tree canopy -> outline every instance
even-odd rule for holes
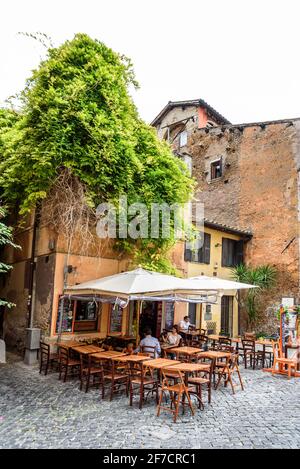
[[[13,242],[13,235],[12,228],[8,227],[3,221],[0,221],[0,252],[5,246],[9,245],[15,248],[19,248]],[[11,266],[6,264],[7,263],[0,262],[0,275],[3,274],[7,273],[12,268]],[[0,306],[1,306],[5,305],[9,307],[13,306],[13,304],[0,299]],[[0,220],[4,218],[6,213],[3,207],[0,206]]]
[[[193,183],[183,162],[174,156],[168,144],[159,140],[154,130],[140,119],[137,110],[129,93],[129,86],[137,86],[130,60],[113,51],[100,41],[92,39],[85,34],[77,34],[73,40],[65,42],[61,47],[48,49],[48,56],[32,74],[21,95],[22,106],[17,116],[13,111],[2,110],[0,116],[0,187],[2,199],[8,204],[18,204],[21,214],[28,212],[40,201],[46,198],[60,172],[66,169],[84,185],[87,205],[94,207],[105,201],[116,202],[120,195],[126,194],[129,203],[142,202],[149,206],[152,202],[170,204],[187,202],[192,193]],[[163,253],[170,244],[170,239],[149,239],[140,243],[140,258],[146,253],[146,262],[156,264],[158,253]],[[126,240],[118,244],[120,248],[137,250],[139,243]]]

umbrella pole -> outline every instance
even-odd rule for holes
[[[139,329],[140,317],[142,309],[142,302],[143,301],[139,300],[137,302],[137,318],[136,335],[136,346],[140,345],[139,344]]]

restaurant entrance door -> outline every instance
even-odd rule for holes
[[[139,328],[141,339],[144,335],[144,331],[146,327],[150,327],[152,332],[152,336],[156,337],[158,338],[160,334],[162,317],[161,312],[161,302],[143,301],[142,304],[142,309],[140,317]]]

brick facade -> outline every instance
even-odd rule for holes
[[[199,128],[196,122],[193,128],[188,127],[188,141],[183,153],[190,155],[192,159],[192,173],[197,182],[196,199],[204,203],[205,217],[230,226],[235,226],[253,233],[252,239],[245,245],[245,262],[253,267],[263,264],[272,264],[278,271],[278,281],[275,289],[264,296],[264,301],[261,307],[265,314],[264,322],[269,322],[268,327],[273,325],[274,312],[282,297],[293,297],[299,303],[299,236],[300,140],[300,119],[240,125],[219,125],[215,127]],[[211,180],[211,162],[221,159],[222,177]],[[160,129],[168,124],[169,117],[166,113],[159,124]],[[180,112],[177,108],[177,119],[181,119]]]

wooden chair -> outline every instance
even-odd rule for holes
[[[158,406],[157,407],[157,416],[159,416],[162,409],[172,413],[174,416],[174,422],[176,422],[179,410],[180,402],[183,406],[188,405],[191,410],[192,415],[194,415],[194,411],[191,400],[189,392],[189,387],[185,383],[183,374],[179,370],[162,368],[162,382],[161,389]],[[170,394],[170,407],[162,406],[162,402],[163,396],[166,391]],[[174,385],[174,376],[176,376],[177,381]],[[187,405],[184,400],[185,396],[187,399]],[[172,384],[170,381],[171,378]]]
[[[194,385],[196,389],[196,393],[198,397],[199,403],[199,408],[205,409],[204,408],[204,406],[202,398],[202,386],[206,386],[208,393],[208,403],[211,403],[212,378],[213,377],[214,367],[214,361],[210,359],[210,367],[209,371],[205,370],[196,372],[193,376],[188,379],[188,384]],[[199,364],[203,363],[200,361],[198,361]],[[207,362],[204,363],[207,364]],[[203,375],[205,376],[200,376]]]
[[[62,373],[64,373],[64,377],[63,381],[65,382],[67,378],[68,372],[70,369],[74,377],[74,372],[80,376],[80,360],[70,358],[69,354],[69,350],[65,349],[66,348],[61,347],[59,351],[59,381],[61,378]]]
[[[229,338],[224,337],[220,337],[219,341],[219,345],[224,345],[231,346],[232,344],[232,340]]]
[[[100,385],[102,390],[102,398],[106,397],[105,396],[105,387],[107,382],[111,383],[110,384],[110,401],[112,400],[115,393],[119,392],[121,388],[125,388],[126,396],[128,396],[129,380],[129,374],[126,366],[125,370],[120,364],[120,369],[118,369],[118,363],[114,360],[109,360],[106,367],[104,369],[103,383]]]
[[[58,368],[59,362],[59,357],[58,353],[51,353],[50,346],[51,345],[41,341],[40,342],[40,366],[39,373],[41,374],[43,370],[46,376],[50,365],[50,369],[53,369],[54,365]]]
[[[88,392],[89,388],[91,384],[91,378],[92,380],[92,385],[103,385],[104,376],[104,372],[102,364],[89,355],[86,356],[82,354],[80,356],[80,361],[81,365],[80,370],[80,391],[85,385],[85,392]],[[98,383],[97,381],[98,378]]]
[[[281,367],[281,369],[286,369],[287,366],[287,369],[288,379],[290,379],[293,370],[295,376],[295,374],[297,369],[298,361],[297,357],[297,353],[296,351],[292,358],[285,358],[283,353],[280,348],[280,343],[281,342],[277,341],[273,343],[273,361],[272,374],[273,374],[277,371],[276,366],[278,365],[279,371]]]
[[[241,389],[244,390],[244,388],[238,365],[238,356],[235,352],[229,357],[227,357],[225,362],[223,368],[218,371],[219,378],[218,379],[215,389],[217,389],[221,382],[223,378],[224,380],[224,386],[226,387],[228,383],[229,382],[231,386],[233,394],[235,394],[234,386],[235,388],[236,384],[233,383],[232,376],[235,372],[238,374],[239,381],[241,386]]]
[[[256,351],[255,346],[255,340],[251,339],[242,339],[243,352],[244,362],[245,369],[247,369],[247,360],[249,357],[250,361],[250,366],[254,369],[255,369],[255,365],[258,364],[259,361],[263,362],[263,352],[261,351]]]
[[[156,393],[156,404],[158,404],[158,380],[154,377],[153,370],[150,370],[145,367],[142,362],[139,363],[131,364],[132,366],[129,365],[129,386],[130,404],[131,407],[133,403],[133,399],[134,391],[137,390],[139,391],[139,409],[142,409],[143,404],[145,401],[145,393],[149,394],[151,391],[151,394]]]
[[[140,346],[140,349],[141,353],[145,353],[146,354],[150,357],[152,358],[156,358],[156,354],[157,354],[156,350],[157,350],[155,346],[151,346],[143,345],[145,346]]]

